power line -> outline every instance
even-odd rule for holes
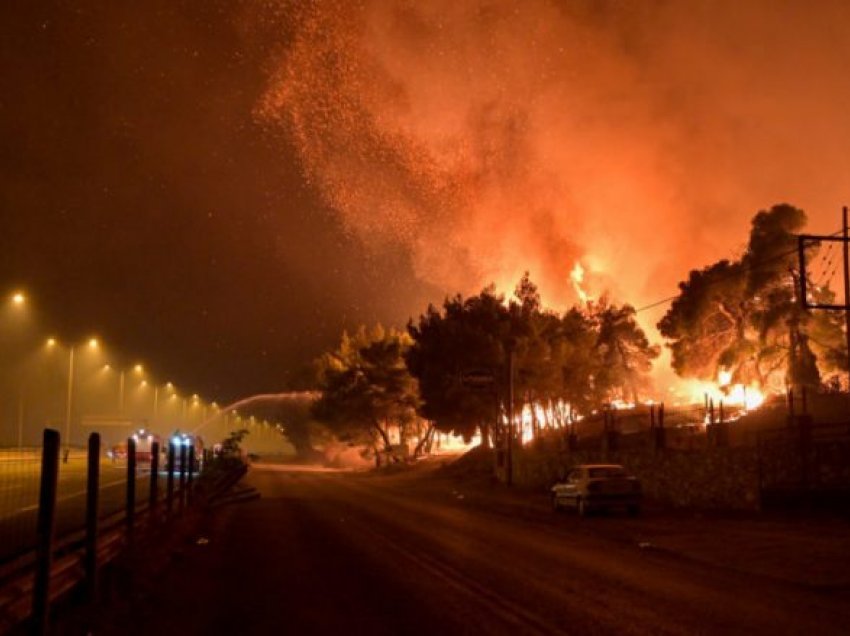
[[[634,313],[639,313],[673,301],[681,295],[676,294],[654,302],[636,309]],[[784,252],[764,261],[763,264],[767,264],[798,253],[796,246],[794,249]],[[707,286],[715,285],[731,277],[731,274],[714,280],[708,283]],[[843,230],[839,230],[826,236],[829,237],[834,237],[843,234]]]

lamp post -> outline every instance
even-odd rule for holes
[[[9,295],[7,303],[10,307],[10,313],[9,317],[16,321],[20,320],[29,321],[29,316],[26,308],[27,302],[27,297],[23,291],[16,291]],[[17,442],[19,449],[22,447],[25,390],[27,383],[24,373],[20,373],[19,381],[17,391]],[[22,337],[13,339],[18,343],[23,342]],[[3,357],[8,359],[14,356],[8,356],[4,349]]]
[[[74,361],[75,345],[70,345],[69,358],[68,376],[66,400],[65,429],[65,447],[67,453],[69,451],[70,441],[70,435],[73,393],[74,377]]]
[[[159,415],[159,393],[160,385],[155,385],[154,388],[153,413],[152,418],[155,424],[157,422]],[[173,394],[174,389],[174,385],[168,380],[162,387]]]
[[[119,415],[123,416],[124,412],[125,394],[125,372],[122,368],[119,375]]]
[[[119,382],[119,414],[123,416],[125,409],[125,377],[126,373],[123,369],[120,371]],[[132,370],[136,375],[142,376],[144,372],[144,368],[142,364],[135,364]]]
[[[74,365],[76,345],[72,344],[69,349],[68,377],[66,399],[65,426],[65,448],[66,454],[70,449],[70,436],[73,398],[74,376],[75,365]],[[97,338],[91,338],[88,342],[89,348],[96,349],[100,346]],[[48,346],[55,346],[56,340],[52,338],[47,341]]]

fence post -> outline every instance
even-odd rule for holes
[[[175,447],[173,441],[169,441],[167,459],[167,472],[166,495],[166,506],[167,518],[171,518],[173,510],[174,479],[175,461]]]
[[[182,513],[185,505],[186,485],[187,449],[185,445],[181,443],[180,448],[180,461],[179,484],[179,497],[178,502],[179,512]]]
[[[149,526],[152,527],[156,521],[156,517],[158,500],[158,485],[159,463],[159,442],[153,441],[151,445],[151,459],[150,472],[149,495],[149,503],[148,512]]]
[[[566,433],[565,437],[566,445],[566,449],[570,452],[575,452],[578,448],[578,439],[576,431],[576,423],[572,419],[572,414],[566,424]]]
[[[32,633],[38,635],[46,634],[48,630],[49,592],[50,574],[52,559],[55,518],[55,510],[59,462],[60,436],[57,430],[45,429],[43,433],[43,442],[38,513],[36,534],[37,542],[36,553],[37,557],[32,602]]]
[[[657,411],[657,420],[654,433],[655,450],[662,450],[666,448],[666,431],[664,427],[664,403],[659,403]]]
[[[95,600],[97,588],[97,568],[98,516],[99,492],[99,476],[101,439],[99,433],[91,433],[88,440],[86,499],[86,518],[85,553],[84,561],[86,598],[90,602]]]
[[[131,436],[127,441],[127,472],[126,495],[126,528],[128,543],[132,542],[135,524],[136,480],[136,442]]]
[[[188,473],[186,486],[187,490],[187,504],[191,505],[192,501],[193,477],[195,462],[195,450],[194,445],[189,447],[188,460]]]

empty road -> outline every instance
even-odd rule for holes
[[[113,615],[93,633],[270,634],[701,634],[846,633],[850,618],[850,576],[846,521],[831,519],[816,521],[755,518],[709,518],[650,510],[638,520],[609,515],[584,519],[548,511],[545,496],[518,495],[480,479],[474,486],[438,471],[379,476],[359,474],[301,472],[272,466],[253,468],[247,480],[262,492],[262,499],[221,509],[205,531],[119,620]]]

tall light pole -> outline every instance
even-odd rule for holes
[[[23,391],[19,392],[18,409],[18,414],[17,423],[18,427],[17,436],[17,443],[19,451],[22,449],[23,433],[24,409],[24,402]]]
[[[122,369],[119,376],[119,415],[123,416],[124,412],[125,396],[125,371]]]
[[[119,414],[123,416],[125,409],[125,377],[126,373],[123,369],[120,371],[119,392]],[[134,364],[132,371],[139,376],[143,376],[144,370],[143,364]]]
[[[75,346],[71,344],[69,355],[68,380],[67,389],[65,423],[65,446],[66,452],[69,451],[70,441],[70,435],[73,393],[74,375],[74,360]]]
[[[158,420],[159,414],[159,393],[160,385],[155,384],[154,389],[153,414],[153,420],[155,424]],[[172,383],[168,380],[163,386],[163,388],[173,393],[174,388]]]
[[[27,387],[26,373],[19,373],[17,415],[17,441],[19,449],[22,445],[25,391]],[[16,291],[9,295],[8,300],[12,314],[9,316],[15,316],[15,320],[23,319],[27,321],[28,317],[26,308],[27,302],[27,297],[23,291]],[[6,358],[5,350],[2,357]],[[18,340],[23,343],[23,338]]]
[[[66,454],[70,449],[70,437],[73,397],[74,375],[75,345],[72,344],[69,349],[69,355],[68,378],[66,400],[65,429],[65,446]],[[97,349],[99,345],[97,338],[92,338],[87,342],[90,349]],[[55,340],[51,339],[47,341],[49,346],[55,345]]]

